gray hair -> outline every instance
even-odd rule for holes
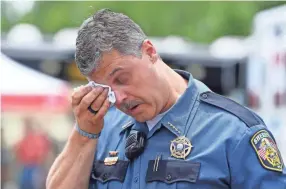
[[[86,76],[89,76],[97,66],[104,52],[109,52],[112,50],[116,50],[123,55],[132,55],[141,58],[142,54],[141,50],[141,46],[143,42],[146,38],[146,36],[140,27],[132,20],[127,16],[121,13],[117,13],[113,12],[108,9],[103,9],[98,11],[92,16],[83,22],[78,32],[78,35],[76,41],[76,45],[75,60],[78,67],[82,74]]]

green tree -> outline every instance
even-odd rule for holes
[[[18,21],[18,22],[32,23],[39,27],[43,33],[54,33],[63,28],[68,27],[78,27],[87,17],[91,15],[97,10],[103,8],[109,8],[115,11],[122,12],[129,16],[141,26],[148,36],[154,36],[178,35],[190,38],[192,41],[209,42],[223,35],[247,35],[251,30],[253,16],[259,11],[268,8],[280,5],[286,3],[280,2],[202,2],[198,1],[194,2],[184,2],[170,1],[164,2],[158,1],[138,2],[98,1],[47,1],[37,1],[33,10]],[[11,23],[3,14],[1,20],[2,31],[8,31],[15,23]],[[2,3],[1,15],[5,8]]]

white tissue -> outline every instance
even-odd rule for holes
[[[88,84],[89,86],[94,87],[100,86],[106,88],[108,88],[109,89],[108,94],[108,99],[111,104],[112,107],[116,101],[115,94],[111,89],[111,87],[107,85],[104,85],[93,82],[95,81],[90,81]]]

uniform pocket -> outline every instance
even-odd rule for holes
[[[149,185],[152,186],[160,187],[164,188],[164,186],[169,185],[168,188],[172,185],[171,189],[172,188],[180,188],[179,186],[185,187],[189,184],[191,184],[196,183],[199,173],[201,164],[197,162],[184,161],[178,160],[160,160],[156,166],[155,164],[155,160],[150,160],[148,164],[148,167],[146,177],[147,186]],[[152,187],[147,187],[149,188],[154,188]]]
[[[94,166],[91,175],[91,180],[96,183],[98,189],[111,187],[110,186],[112,185],[112,187],[121,188],[125,178],[129,162],[129,161],[118,160],[116,164],[112,165],[106,165],[105,166],[104,161],[96,161],[94,162]]]

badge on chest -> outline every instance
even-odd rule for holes
[[[184,136],[181,136],[171,141],[170,149],[171,153],[171,157],[172,156],[179,159],[184,159],[189,155],[191,151],[193,146],[192,145],[189,139]]]

